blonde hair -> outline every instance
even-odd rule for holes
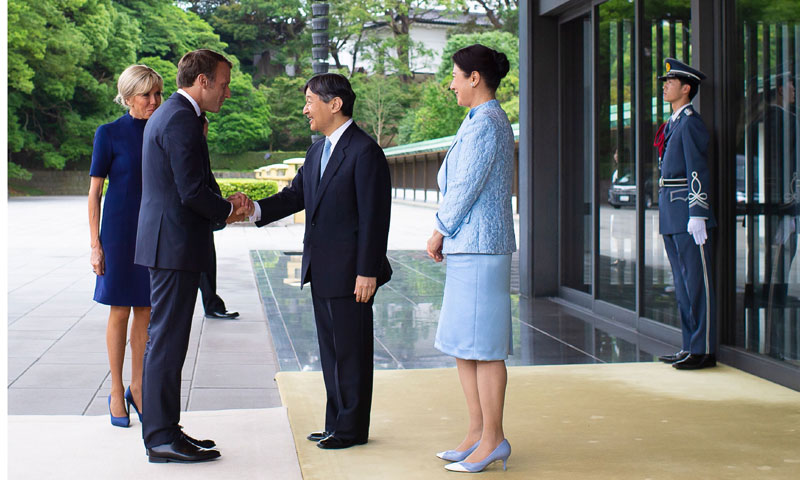
[[[117,83],[118,93],[113,101],[127,108],[131,108],[125,101],[136,95],[150,92],[156,86],[163,88],[163,79],[155,70],[145,65],[131,65],[123,71],[120,75]]]

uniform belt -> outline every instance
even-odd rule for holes
[[[687,178],[667,178],[659,177],[659,187],[688,187],[688,182]]]

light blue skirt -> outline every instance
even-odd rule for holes
[[[511,255],[471,254],[448,254],[446,258],[446,277],[442,307],[435,342],[435,348],[448,355],[463,359],[487,361],[494,360],[504,360],[512,353],[510,279]]]

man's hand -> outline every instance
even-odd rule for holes
[[[233,204],[233,211],[226,221],[228,224],[240,221],[243,221],[252,215],[255,209],[254,203],[242,192],[239,192],[228,197],[227,200]]]
[[[92,247],[91,257],[90,261],[92,266],[93,271],[96,275],[100,276],[104,275],[105,264],[104,257],[104,251],[101,245],[97,244],[99,245]]]
[[[359,275],[357,275],[354,292],[357,302],[364,303],[368,302],[371,297],[375,294],[377,287],[377,282],[376,277],[366,277]]]
[[[430,258],[433,259],[436,263],[443,261],[443,256],[442,252],[443,244],[443,240],[444,236],[437,230],[434,230],[432,235],[427,242],[427,252]]]
[[[704,218],[690,217],[687,227],[687,231],[693,236],[694,240],[697,245],[703,245],[706,241],[707,237],[706,226],[706,222]]]

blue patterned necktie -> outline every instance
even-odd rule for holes
[[[326,138],[322,154],[320,166],[320,181],[323,175],[331,154],[331,148],[332,144],[329,138]]]

